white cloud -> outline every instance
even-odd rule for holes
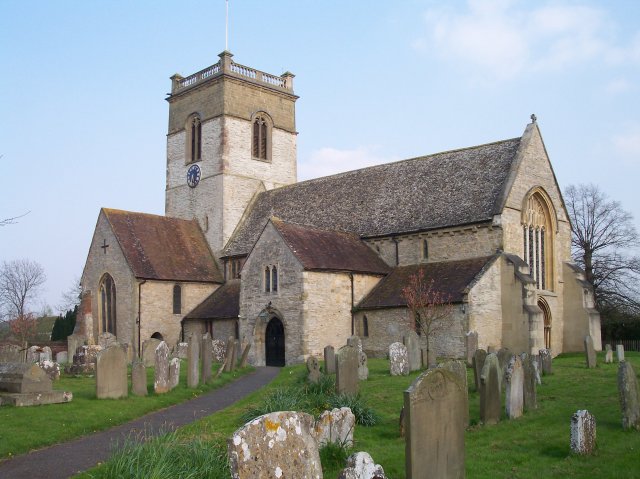
[[[623,133],[614,136],[612,139],[614,150],[626,161],[633,164],[640,164],[640,124],[635,124],[630,127]]]
[[[394,157],[385,157],[376,153],[376,147],[359,147],[354,149],[342,150],[329,147],[325,147],[312,152],[309,158],[300,162],[298,174],[300,180],[320,177],[389,162],[396,161],[400,158]]]

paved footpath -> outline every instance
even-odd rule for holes
[[[107,460],[110,455],[111,447],[116,441],[120,443],[131,434],[135,434],[144,431],[154,434],[169,427],[178,427],[198,420],[230,405],[270,382],[279,373],[279,368],[271,367],[260,367],[254,372],[240,378],[235,381],[192,400],[151,413],[131,422],[94,434],[18,456],[0,463],[0,478],[15,479],[27,478],[32,479],[44,478],[49,479],[60,479],[67,478]]]

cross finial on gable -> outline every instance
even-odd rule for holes
[[[535,114],[531,114],[530,118],[532,123],[536,123],[537,119],[536,115]]]

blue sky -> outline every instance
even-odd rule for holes
[[[535,112],[560,185],[594,182],[634,214],[636,227],[640,226],[640,202],[637,195],[640,161],[640,2],[544,1],[377,1],[230,0],[229,48],[236,62],[278,75],[288,70],[296,74],[299,179],[304,179],[370,165],[519,136]],[[162,214],[164,210],[165,152],[170,75],[177,72],[186,76],[216,62],[224,47],[225,1],[58,1],[0,0],[0,57],[2,61],[0,113],[0,219],[28,212],[17,224],[0,228],[0,261],[27,257],[44,265],[48,280],[40,301],[55,308],[61,296],[81,274],[100,206]]]

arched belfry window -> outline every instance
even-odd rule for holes
[[[99,326],[100,332],[107,332],[116,335],[116,287],[113,278],[107,273],[102,278],[100,282],[99,293]]]
[[[556,226],[555,210],[547,194],[540,188],[536,188],[527,195],[524,203],[522,223],[523,231],[523,259],[529,265],[531,277],[535,280],[538,289],[553,290],[554,253],[553,249]]]
[[[199,115],[194,114],[189,117],[185,128],[187,137],[186,146],[186,157],[187,163],[200,161],[202,153],[202,127]]]
[[[173,314],[181,314],[181,310],[182,296],[181,286],[179,284],[175,284],[173,288]]]
[[[271,133],[272,123],[270,118],[265,112],[258,112],[252,118],[252,140],[251,144],[252,158],[258,160],[267,161],[271,161]]]

